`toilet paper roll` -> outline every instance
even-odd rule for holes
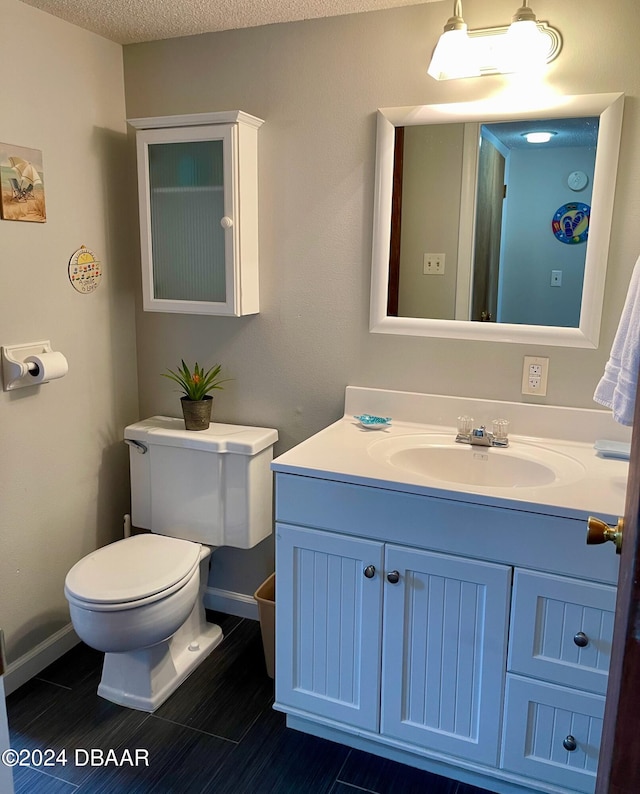
[[[30,383],[37,384],[47,382],[54,379],[60,378],[67,374],[68,370],[68,363],[64,355],[59,352],[45,352],[38,355],[32,355],[25,358],[25,364],[29,367]]]

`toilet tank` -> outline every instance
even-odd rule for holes
[[[278,433],[275,429],[214,423],[205,431],[186,431],[182,419],[156,416],[125,427],[124,437],[130,448],[130,468],[132,499],[132,521],[135,526],[160,534],[216,546],[253,547],[272,532],[272,477],[270,466]]]

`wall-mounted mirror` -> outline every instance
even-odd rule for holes
[[[623,94],[561,96],[517,108],[513,98],[454,104],[380,109],[378,116],[370,331],[375,332],[597,348],[599,335],[623,109]],[[530,132],[550,132],[548,142],[528,143]]]

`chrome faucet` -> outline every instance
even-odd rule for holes
[[[472,418],[467,416],[460,416],[458,419],[458,430],[455,441],[459,443],[464,443],[476,446],[507,447],[509,444],[508,435],[509,421],[502,419],[497,419],[492,422],[493,432],[487,430],[484,425],[474,428]]]

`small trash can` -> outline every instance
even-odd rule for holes
[[[255,592],[254,597],[258,604],[261,632],[267,673],[270,678],[274,679],[275,657],[275,572],[269,576]]]

